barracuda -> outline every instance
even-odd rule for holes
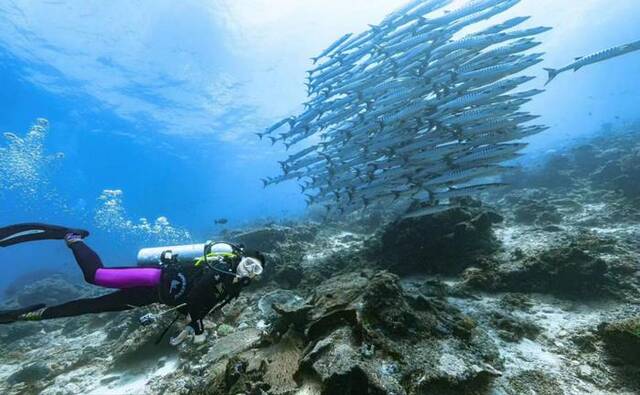
[[[575,58],[574,62],[560,69],[544,68],[548,73],[548,79],[545,85],[552,81],[559,74],[570,70],[577,71],[583,67],[600,62],[636,51],[640,50],[640,40],[634,42],[606,49],[587,56]]]
[[[308,72],[308,98],[301,113],[296,117],[286,118],[258,136],[267,136],[273,142],[283,142],[287,149],[307,139],[315,139],[315,144],[308,146],[280,162],[284,174],[263,180],[266,186],[297,178],[308,203],[322,205],[327,213],[342,214],[371,207],[425,201],[431,205],[420,209],[427,212],[441,210],[440,200],[482,191],[482,185],[468,189],[444,187],[471,183],[479,178],[501,174],[508,169],[497,164],[516,157],[525,144],[513,142],[546,130],[542,125],[522,126],[537,116],[521,111],[523,105],[543,91],[536,89],[516,91],[532,77],[512,77],[541,61],[541,54],[526,53],[539,44],[533,37],[548,30],[545,26],[513,31],[530,17],[514,17],[458,38],[465,28],[511,9],[520,0],[474,0],[456,9],[441,13],[451,0],[416,0],[383,19],[380,23],[360,33],[343,35],[312,59],[318,63]],[[280,130],[288,124],[288,131]]]

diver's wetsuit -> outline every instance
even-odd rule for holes
[[[204,329],[202,319],[216,305],[238,296],[241,289],[247,282],[235,281],[234,266],[223,262],[217,262],[212,268],[190,264],[175,264],[160,268],[153,267],[135,268],[104,268],[99,256],[82,241],[77,241],[69,245],[84,275],[85,280],[92,284],[109,288],[118,288],[118,291],[102,296],[94,298],[81,299],[46,308],[41,315],[43,319],[75,316],[85,314],[127,310],[135,307],[148,305],[154,303],[161,303],[171,306],[186,305],[178,310],[191,316],[190,326],[194,329],[196,334],[201,334]]]

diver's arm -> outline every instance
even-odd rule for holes
[[[201,335],[204,331],[202,320],[216,304],[221,301],[222,295],[216,286],[220,281],[220,276],[213,272],[211,273],[206,273],[195,285],[187,297],[187,309],[192,323],[188,325],[192,327],[196,335]]]

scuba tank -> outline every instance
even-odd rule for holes
[[[138,266],[155,266],[176,263],[193,263],[197,264],[203,257],[207,257],[211,255],[222,256],[241,254],[243,253],[243,246],[238,246],[225,242],[207,242],[207,243],[171,246],[144,248],[139,251],[137,257],[137,262]]]
[[[185,263],[195,261],[203,255],[205,244],[196,244],[173,246],[164,246],[160,247],[144,248],[139,251],[137,257],[137,262],[138,266],[154,266],[166,264],[167,259],[175,260],[168,257],[169,254],[176,259],[178,263]]]

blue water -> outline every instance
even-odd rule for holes
[[[35,195],[19,188],[0,190],[0,224],[28,221],[46,221],[88,228],[93,232],[91,242],[110,265],[133,264],[138,247],[167,241],[199,241],[213,237],[223,228],[303,216],[305,203],[294,182],[263,189],[259,178],[278,174],[277,160],[288,155],[281,146],[258,140],[254,134],[284,116],[298,112],[305,97],[303,82],[310,58],[345,32],[362,30],[404,2],[393,0],[319,1],[269,0],[177,2],[149,0],[135,3],[124,1],[102,2],[57,1],[0,3],[0,132],[11,132],[23,137],[38,118],[46,118],[50,124],[44,143],[45,156],[61,152],[65,157],[43,166]],[[558,77],[528,108],[552,129],[532,139],[528,158],[574,144],[607,122],[622,124],[637,119],[640,94],[640,54],[636,53]],[[546,61],[534,69],[538,77],[531,85],[540,88],[546,79],[542,67],[562,67],[575,57],[640,39],[640,7],[637,0],[543,1],[523,0],[521,4],[491,22],[517,15],[533,15],[528,24],[552,26],[554,30],[541,36]],[[61,242],[41,242],[0,250],[1,288],[22,272],[44,268],[74,271],[72,258]],[[119,208],[126,211],[125,221],[107,230],[96,216],[106,203],[98,198],[107,190],[121,190]],[[141,216],[153,223],[163,215],[169,220],[159,233],[148,232],[139,225]],[[216,218],[227,218],[230,223],[222,227],[213,224]],[[7,144],[0,136],[0,148]]]

